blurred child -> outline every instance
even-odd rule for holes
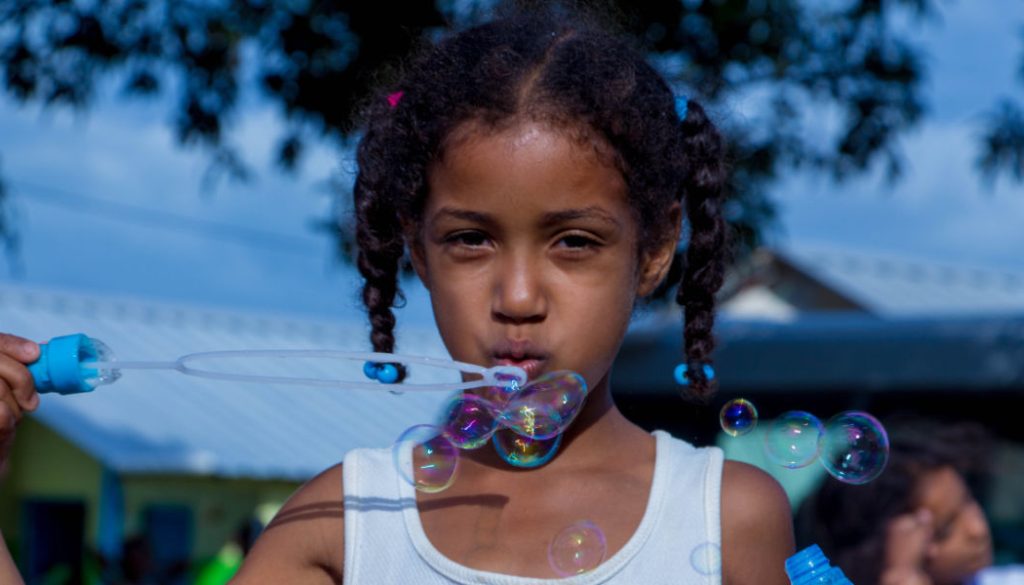
[[[787,498],[773,479],[753,467],[724,461],[718,448],[698,449],[663,432],[648,433],[626,419],[611,400],[610,370],[638,301],[654,291],[670,271],[685,213],[690,227],[678,299],[685,309],[684,340],[689,392],[703,398],[713,390],[703,368],[711,363],[714,296],[721,283],[726,242],[721,191],[726,178],[721,136],[698,102],[677,98],[665,80],[624,40],[553,11],[509,16],[442,40],[409,65],[404,76],[372,102],[358,152],[358,174],[354,189],[359,265],[374,351],[393,352],[399,270],[406,254],[430,295],[437,326],[452,359],[487,366],[521,366],[531,379],[561,369],[580,373],[589,387],[586,403],[551,462],[530,471],[511,467],[490,447],[463,452],[456,483],[442,493],[419,493],[400,479],[388,449],[355,451],[298,490],[260,537],[233,582],[366,584],[541,583],[558,576],[548,562],[548,542],[562,529],[583,518],[601,528],[607,544],[607,559],[588,573],[567,579],[568,583],[786,585],[784,562],[794,549]],[[33,393],[22,368],[28,351],[7,357],[5,401],[29,400]],[[666,377],[677,364],[665,364]]]
[[[972,425],[943,426],[933,421],[904,419],[887,424],[891,445],[890,459],[884,473],[873,482],[859,487],[829,480],[801,506],[797,521],[800,539],[818,543],[830,558],[857,584],[904,585],[986,585],[1024,583],[1024,573],[1012,568],[988,569],[993,559],[991,536],[987,519],[968,486],[967,478],[974,472],[984,472],[988,441],[980,429]]]
[[[20,575],[3,539],[2,533],[0,535],[0,583],[9,584],[18,584],[22,582]]]

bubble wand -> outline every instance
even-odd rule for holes
[[[187,354],[170,361],[118,361],[108,346],[101,341],[79,333],[55,338],[40,346],[40,358],[29,366],[37,391],[44,393],[72,394],[90,392],[98,386],[112,383],[120,379],[122,370],[135,369],[159,369],[176,371],[187,375],[218,380],[314,386],[345,389],[403,391],[452,391],[486,387],[505,387],[515,384],[523,387],[527,382],[527,373],[520,367],[503,365],[489,368],[448,359],[386,353],[331,350],[236,350],[203,352]],[[364,362],[364,374],[378,381],[349,381],[336,379],[270,375],[215,371],[201,367],[202,361],[244,358],[293,358],[298,357],[323,358]],[[476,380],[447,383],[413,383],[391,384],[396,378],[393,363],[426,365],[481,376]]]

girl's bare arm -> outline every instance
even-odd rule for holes
[[[725,461],[723,473],[721,508],[723,585],[789,585],[789,580],[785,573],[785,560],[794,553],[795,548],[791,513],[787,496],[778,483],[766,473],[750,465],[733,461]]]
[[[337,585],[342,583],[343,571],[344,539],[342,468],[340,464],[323,472],[302,486],[286,503],[259,537],[231,584],[240,585],[299,583],[314,585]]]

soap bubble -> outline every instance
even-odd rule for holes
[[[778,464],[791,469],[803,467],[813,462],[818,455],[823,426],[819,419],[806,411],[788,411],[775,420],[763,435],[764,450],[769,459]]]
[[[573,524],[560,531],[549,544],[548,553],[549,562],[554,571],[563,577],[567,577],[590,571],[594,569],[603,562],[607,551],[607,543],[604,535],[597,525],[590,521],[581,521]]]
[[[550,439],[535,439],[521,435],[510,429],[499,429],[492,437],[492,442],[498,454],[508,463],[516,467],[527,468],[538,467],[548,462],[555,454],[562,440],[562,434]]]
[[[463,449],[474,449],[486,444],[497,428],[497,419],[494,406],[487,400],[474,394],[466,393],[459,393],[449,404],[445,411],[442,427],[445,435],[456,447]]]
[[[513,398],[509,401],[501,416],[501,424],[526,437],[537,439],[550,439],[563,432],[571,423],[582,408],[587,392],[586,382],[579,374],[569,371],[559,371],[546,374],[529,383]]]
[[[435,493],[445,490],[453,483],[458,465],[458,449],[443,433],[442,429],[434,425],[420,424],[409,428],[397,439],[392,449],[393,462],[403,480],[412,485],[418,490],[428,493]]]
[[[510,400],[519,394],[522,388],[516,379],[509,374],[499,373],[494,377],[505,384],[500,386],[488,386],[473,388],[465,392],[481,397],[491,403],[493,407],[500,411],[507,405]]]
[[[856,411],[845,411],[830,419],[825,426],[821,450],[821,462],[829,474],[841,481],[851,484],[862,484],[872,481],[880,475],[887,464],[889,453],[889,439],[883,425],[874,417],[866,412]]]
[[[758,413],[754,404],[747,400],[739,398],[728,401],[721,409],[719,418],[721,427],[724,432],[734,437],[745,435],[751,431],[756,427],[758,420]]]
[[[718,544],[710,542],[706,542],[697,546],[691,551],[690,558],[690,562],[693,569],[698,573],[702,575],[715,575],[721,573],[721,550]]]

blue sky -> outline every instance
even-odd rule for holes
[[[107,95],[85,114],[18,107],[6,98],[0,99],[0,164],[9,184],[22,238],[20,275],[12,274],[6,261],[0,263],[0,281],[56,288],[276,312],[343,317],[360,315],[354,271],[335,262],[329,238],[312,231],[309,224],[328,215],[332,203],[323,183],[334,174],[354,166],[325,145],[313,147],[297,176],[282,175],[271,164],[281,122],[272,107],[252,98],[229,137],[257,172],[247,185],[224,182],[209,192],[201,187],[209,156],[200,151],[177,148],[169,122],[169,110],[157,102],[126,101]],[[1005,0],[943,2],[942,21],[908,31],[928,48],[930,75],[925,87],[931,113],[926,123],[902,141],[907,175],[892,189],[878,176],[865,177],[837,186],[823,177],[792,176],[775,190],[782,220],[775,242],[796,245],[820,245],[1024,272],[1024,187],[1003,180],[988,190],[973,169],[981,116],[1000,96],[1024,96],[1024,86],[1017,81],[1024,23],[1024,4]],[[163,227],[124,209],[104,214],[89,213],[71,203],[84,197],[178,216],[216,225]],[[406,322],[427,322],[423,291],[413,290]],[[238,230],[217,229],[216,224],[238,225]]]

